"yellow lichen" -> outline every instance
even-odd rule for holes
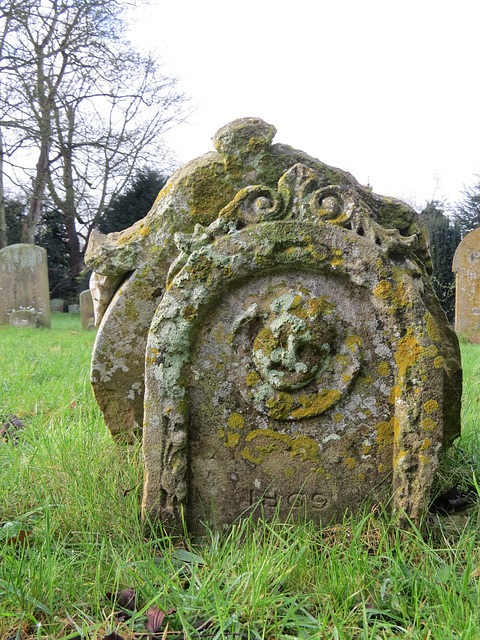
[[[351,350],[351,351],[355,351],[358,347],[362,345],[362,341],[360,337],[356,335],[352,335],[347,337],[345,341],[345,346]]]
[[[439,356],[434,359],[434,367],[438,369],[443,367],[443,357],[441,356]]]
[[[284,392],[279,392],[275,398],[270,398],[266,403],[269,408],[269,418],[280,420],[285,420],[289,417],[294,405],[294,399],[292,395]]]
[[[259,382],[260,378],[258,373],[254,371],[252,371],[247,374],[246,378],[246,382],[247,386],[252,387],[256,385]]]
[[[425,418],[422,422],[422,428],[429,431],[433,430],[437,425],[437,422],[433,420],[430,418]]]
[[[319,448],[318,444],[310,438],[301,436],[293,440],[291,447],[291,459],[295,458],[296,456],[300,456],[302,461],[308,460],[313,461],[316,459]]]
[[[396,398],[400,398],[402,391],[402,390],[400,386],[396,385],[391,390],[389,396],[389,402],[394,405]]]
[[[386,362],[380,362],[378,366],[378,372],[380,376],[386,376],[388,375],[389,367],[388,363]]]
[[[431,399],[424,404],[424,408],[426,412],[426,413],[430,414],[432,413],[438,409],[438,402],[432,399]]]
[[[237,445],[238,445],[239,439],[240,438],[239,434],[229,432],[227,435],[227,441],[224,445],[224,446],[229,447],[233,447]]]
[[[424,450],[429,448],[430,447],[432,443],[430,438],[425,438],[420,448],[420,450]]]
[[[379,446],[379,452],[386,446],[393,444],[398,438],[399,431],[400,427],[398,419],[394,416],[388,421],[383,421],[375,425],[375,428],[377,432],[377,442]]]
[[[341,397],[341,393],[336,390],[323,390],[317,394],[314,394],[310,396],[305,395],[305,394],[299,397],[299,401],[302,405],[302,408],[295,409],[291,414],[293,418],[298,419],[319,415],[335,404]]]
[[[350,469],[353,469],[355,465],[355,461],[354,458],[348,457],[346,459],[345,457],[345,462],[346,466]]]
[[[228,427],[231,429],[243,429],[244,425],[244,419],[242,415],[238,413],[234,413],[229,417],[228,422]]]
[[[341,413],[337,413],[332,417],[334,417],[334,421],[338,423],[343,419],[343,415]]]
[[[399,340],[398,347],[395,357],[397,363],[399,376],[400,378],[404,378],[408,369],[414,365],[419,357],[421,352],[421,348],[415,337],[410,333]]]
[[[440,341],[442,339],[441,338],[437,325],[434,320],[432,315],[429,312],[427,315],[427,331],[431,339],[436,341]]]
[[[437,347],[435,345],[431,345],[425,349],[425,354],[430,357],[434,357],[437,355],[438,351]]]
[[[377,286],[374,291],[374,295],[379,298],[384,299],[388,298],[388,297],[391,293],[391,284],[389,281],[385,280],[381,280]]]
[[[388,471],[388,467],[384,464],[379,464],[377,468],[379,473],[386,473],[384,472]]]

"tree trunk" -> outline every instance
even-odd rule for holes
[[[6,247],[8,242],[7,237],[6,218],[5,203],[3,181],[3,161],[4,157],[3,142],[3,138],[0,130],[0,250]]]

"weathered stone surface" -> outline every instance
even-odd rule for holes
[[[453,263],[453,270],[456,274],[456,293],[455,326],[456,332],[480,331],[480,228],[469,233],[459,244],[455,253]]]
[[[63,312],[65,307],[65,301],[62,299],[57,298],[53,298],[51,299],[50,300],[50,308],[51,312]]]
[[[0,324],[13,324],[17,326],[25,326],[50,327],[51,320],[49,294],[47,262],[47,254],[45,249],[35,245],[27,244],[15,244],[6,247],[0,251]]]
[[[36,328],[37,324],[36,315],[35,311],[23,310],[17,311],[12,311],[9,316],[9,324],[13,326],[20,327],[27,327]]]
[[[324,522],[341,518],[347,508],[356,508],[367,495],[388,502],[418,522],[430,489],[442,445],[460,434],[461,369],[458,343],[434,295],[429,278],[431,266],[422,219],[401,201],[374,195],[351,176],[289,147],[271,144],[275,128],[253,118],[228,124],[213,137],[216,150],[180,169],[162,191],[148,216],[128,230],[95,240],[88,254],[89,265],[112,285],[108,278],[125,278],[109,303],[100,327],[92,365],[92,382],[111,433],[127,435],[143,425],[145,476],[143,511],[170,529],[181,526],[182,509],[191,532],[202,531],[201,521],[214,519],[219,526],[230,523],[261,501],[266,514],[300,512]],[[145,416],[140,404],[145,386]],[[94,286],[102,288],[99,275]]]
[[[89,288],[81,292],[79,296],[80,306],[80,312],[82,325],[82,329],[87,330],[91,330],[95,328],[94,309],[92,295]]]

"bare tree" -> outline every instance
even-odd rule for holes
[[[0,61],[4,82],[0,98],[0,126],[8,136],[11,150],[9,164],[28,193],[28,207],[22,239],[31,243],[47,196],[63,215],[69,241],[71,267],[75,274],[81,270],[84,241],[109,200],[118,194],[140,162],[162,152],[162,133],[182,118],[184,99],[177,89],[175,79],[162,74],[158,58],[137,53],[120,37],[122,25],[121,16],[122,3],[111,0],[0,0],[5,10],[0,17],[4,22],[6,35]],[[28,168],[22,158],[27,150],[34,151],[37,159],[35,167]],[[30,184],[21,179],[29,175]],[[8,12],[9,24],[5,21]]]

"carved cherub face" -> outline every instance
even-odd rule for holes
[[[298,389],[306,385],[324,371],[330,361],[331,344],[335,338],[336,332],[328,317],[334,313],[333,306],[324,298],[312,298],[306,299],[301,295],[294,296],[288,293],[277,297],[270,305],[270,313],[264,326],[258,333],[254,340],[253,351],[253,358],[256,368],[264,379],[274,388],[278,390]]]

